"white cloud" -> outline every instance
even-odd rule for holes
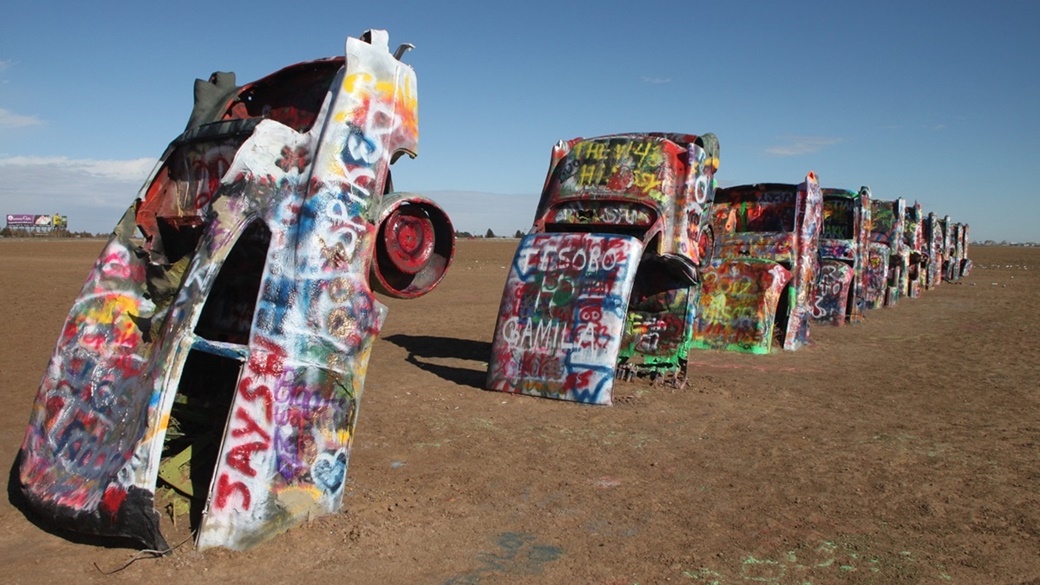
[[[110,231],[128,206],[132,203],[155,163],[155,159],[111,160],[73,159],[65,157],[0,157],[0,173],[5,178],[0,183],[0,213],[62,214],[69,217],[69,230],[102,233]]]
[[[672,82],[672,78],[648,77],[643,77],[642,81],[649,84],[667,84]]]
[[[0,60],[0,71],[4,71],[9,68],[13,65],[13,62],[9,60]]]
[[[83,173],[88,175],[116,180],[127,180],[141,182],[145,179],[156,163],[156,159],[150,158],[144,158],[121,160],[71,159],[67,157],[36,157],[17,156],[0,158],[0,167],[17,168],[44,172]]]
[[[30,115],[31,116],[20,115],[0,107],[0,127],[17,128],[44,124],[43,120],[36,116]]]
[[[783,144],[767,148],[766,152],[771,155],[782,157],[793,156],[798,156],[817,152],[829,146],[843,142],[842,138],[838,138],[819,136],[788,136],[782,138]]]

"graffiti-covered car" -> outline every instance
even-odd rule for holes
[[[914,205],[907,205],[905,211],[905,219],[903,239],[908,258],[907,270],[903,277],[901,293],[910,298],[918,298],[925,286],[927,259],[927,245],[925,235],[925,221],[921,204],[915,201]]]
[[[943,267],[945,260],[944,230],[942,226],[942,220],[933,212],[929,212],[925,218],[924,227],[925,245],[928,251],[927,262],[925,269],[925,283],[926,289],[931,289],[940,285],[943,279]]]
[[[345,56],[295,64],[253,83],[237,87],[232,74],[220,73],[195,85],[196,102],[186,131],[173,141],[103,249],[70,312],[40,386],[20,453],[19,482],[30,507],[63,528],[97,535],[127,537],[155,550],[168,550],[155,511],[157,483],[188,498],[197,546],[244,549],[315,515],[339,511],[368,357],[387,311],[372,289],[397,297],[413,298],[434,288],[451,260],[454,243],[451,223],[436,204],[418,195],[392,193],[389,166],[398,156],[418,154],[416,73],[399,59],[409,45],[389,53],[387,32],[374,30],[346,41]]]
[[[960,225],[960,230],[958,236],[958,243],[960,256],[959,263],[960,276],[963,277],[969,276],[973,268],[973,263],[969,257],[970,237],[970,225],[965,223]]]
[[[840,326],[846,323],[858,323],[862,318],[863,276],[867,250],[867,236],[870,224],[870,189],[865,186],[858,191],[830,188],[822,188],[823,204],[823,215],[821,232],[819,236],[820,268],[817,284],[814,288],[811,303],[813,317],[816,321]]]
[[[715,240],[715,256],[709,268],[703,271],[700,298],[695,324],[693,347],[703,349],[723,349],[758,354],[770,353],[773,343],[774,332],[784,350],[796,350],[810,342],[811,298],[819,270],[819,236],[822,220],[822,192],[814,172],[809,172],[801,184],[764,183],[717,189],[712,211]]]
[[[699,268],[710,251],[709,212],[714,192],[714,174],[718,166],[718,143],[713,134],[630,133],[562,141],[553,148],[549,168],[531,231],[521,239],[508,275],[498,315],[486,383],[487,389],[598,404],[610,404],[617,368],[655,376],[684,375],[689,346]]]
[[[954,235],[954,225],[949,215],[944,215],[938,221],[941,233],[940,239],[942,252],[941,276],[942,281],[951,281],[955,280],[952,267],[953,267],[956,254],[956,247]]]
[[[871,226],[865,275],[865,307],[873,309],[895,304],[900,296],[900,284],[908,262],[908,255],[903,243],[904,220],[906,204],[902,197],[895,200],[879,200],[875,199],[871,201]]]
[[[952,223],[947,215],[944,222],[948,233],[946,240],[947,244],[947,259],[944,269],[945,279],[949,281],[956,281],[969,274],[973,266],[967,255],[969,242],[968,237],[968,224]]]

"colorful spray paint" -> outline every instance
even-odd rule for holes
[[[904,245],[908,254],[908,263],[905,278],[905,285],[902,289],[903,294],[911,298],[918,298],[925,287],[927,246],[924,230],[925,219],[923,215],[921,204],[915,202],[913,206],[908,205],[905,212]]]
[[[819,238],[821,265],[817,284],[813,291],[811,304],[813,318],[818,322],[840,326],[846,323],[859,323],[862,318],[863,278],[870,220],[870,189],[864,185],[858,192],[840,189],[823,189],[823,224]]]
[[[942,279],[949,282],[956,281],[959,275],[958,271],[955,267],[957,266],[957,241],[955,233],[955,225],[949,215],[944,215],[939,223],[942,229],[942,246],[943,252]]]
[[[614,380],[620,369],[624,374],[684,376],[694,315],[698,269],[711,255],[710,210],[714,195],[714,173],[718,167],[718,145],[714,135],[660,134],[614,134],[590,139],[578,138],[556,144],[530,234],[521,241],[507,278],[497,322],[486,384],[488,389],[600,404],[610,404]]]
[[[771,352],[774,331],[783,349],[792,351],[810,343],[811,299],[820,268],[818,238],[822,225],[823,196],[816,175],[810,171],[802,184],[758,184],[718,189],[713,209],[713,226],[716,237],[715,260],[704,272],[692,347],[704,349],[723,349],[760,354]]]
[[[946,279],[950,281],[956,281],[969,274],[973,266],[967,255],[969,241],[967,224],[957,223],[947,223],[950,234],[948,244],[948,250],[949,258],[945,269]],[[948,215],[946,221],[949,222]]]
[[[901,296],[900,289],[909,261],[908,251],[904,249],[903,236],[905,217],[905,200],[901,198],[894,200],[871,200],[871,228],[869,237],[868,254],[865,276],[865,307],[873,309],[895,304]]]
[[[573,234],[531,234],[522,239],[512,263],[501,305],[492,350],[493,358],[488,373],[488,386],[491,390],[609,405],[629,297],[642,252],[642,242],[626,236]]]
[[[934,212],[929,212],[926,218],[924,227],[926,243],[929,255],[926,270],[926,289],[931,289],[938,286],[942,283],[945,252],[944,243],[944,234],[941,221]]]
[[[361,39],[348,38],[345,56],[295,65],[252,84],[237,88],[230,74],[218,74],[196,86],[197,103],[186,131],[170,146],[101,254],[71,311],[37,395],[20,455],[19,481],[32,508],[68,529],[101,535],[129,537],[152,549],[166,550],[154,503],[159,467],[175,448],[191,454],[193,481],[179,487],[203,505],[196,538],[198,547],[247,548],[312,516],[339,511],[369,353],[387,313],[372,288],[406,299],[432,290],[447,269],[454,247],[452,225],[436,205],[420,196],[390,193],[389,165],[401,154],[416,155],[419,140],[415,72],[389,52],[385,31],[368,31]]]
[[[969,224],[961,224],[960,243],[961,256],[960,263],[960,273],[961,277],[966,277],[972,272],[973,264],[969,256],[970,238],[970,228]]]

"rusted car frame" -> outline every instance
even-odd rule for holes
[[[415,72],[399,60],[407,45],[390,54],[386,31],[374,30],[346,41],[345,56],[298,64],[239,88],[231,74],[220,73],[196,84],[196,103],[186,131],[172,142],[104,248],[70,312],[40,386],[20,454],[18,481],[30,507],[65,530],[131,539],[153,550],[167,550],[156,509],[157,484],[187,498],[198,547],[247,548],[309,517],[339,511],[369,353],[387,312],[372,289],[405,299],[429,292],[441,279],[454,251],[453,231],[445,213],[422,196],[392,192],[389,165],[400,156],[418,153],[417,101]]]

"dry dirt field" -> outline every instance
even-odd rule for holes
[[[459,242],[455,264],[438,290],[415,301],[389,301],[390,315],[373,352],[350,463],[344,513],[315,519],[247,552],[194,551],[184,523],[163,525],[167,539],[181,545],[165,558],[49,533],[6,498],[0,503],[0,581],[7,583],[337,583],[501,584],[530,583],[651,584],[999,583],[1040,584],[1040,248],[971,247],[976,269],[968,278],[869,314],[862,326],[814,329],[815,345],[798,352],[760,356],[698,351],[691,356],[689,385],[684,391],[619,382],[613,407],[595,407],[481,390],[502,286],[516,240]],[[103,242],[0,240],[0,340],[0,464],[11,469],[38,385],[65,316]]]

